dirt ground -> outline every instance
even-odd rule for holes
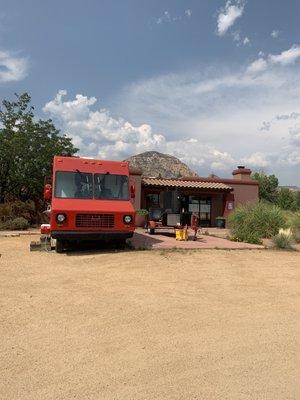
[[[230,251],[212,250],[180,251],[76,252],[64,254],[29,252],[30,237],[0,238],[0,400],[36,399],[142,400],[163,399],[171,400],[250,399],[295,400],[300,398],[297,382],[298,369],[297,358],[299,327],[297,312],[299,308],[299,279],[300,253],[262,250],[238,250]]]

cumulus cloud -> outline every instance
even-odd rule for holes
[[[243,15],[245,5],[245,1],[241,0],[238,0],[234,1],[228,0],[225,5],[219,12],[217,19],[217,34],[220,36],[224,36],[228,30],[228,29],[234,25],[235,21]]]
[[[300,56],[300,45],[293,45],[291,48],[281,53],[276,55],[270,54],[265,58],[261,57],[250,64],[248,68],[248,73],[258,73],[264,71],[269,67],[278,65],[283,66],[287,66],[295,63]],[[263,55],[261,52],[258,54]]]
[[[216,148],[214,145],[210,144],[202,143],[195,139],[190,140],[176,140],[166,141],[163,147],[159,150],[175,156],[195,170],[202,172],[208,168],[212,171],[219,171],[230,170],[237,162],[230,153]]]
[[[9,52],[5,51],[0,51],[0,83],[3,83],[21,80],[26,77],[28,70],[28,62],[26,58],[18,57],[13,55]]]
[[[80,94],[76,95],[74,100],[64,100],[68,93],[64,90],[60,90],[53,100],[50,101],[44,106],[43,111],[51,116],[62,130],[72,138],[75,145],[79,147],[82,155],[91,156],[107,159],[123,159],[134,154],[149,150],[156,150],[174,155],[196,169],[209,165],[215,170],[223,170],[234,165],[235,161],[228,152],[222,151],[209,144],[202,144],[195,138],[168,140],[164,135],[153,132],[153,128],[147,123],[136,126],[121,118],[113,118],[106,109],[91,110],[96,102],[96,98],[84,96]]]
[[[268,66],[268,64],[266,60],[262,58],[259,58],[250,64],[247,70],[249,73],[254,74],[261,72],[266,70]]]
[[[74,100],[64,101],[64,97],[68,94],[65,90],[60,90],[55,98],[47,103],[43,109],[44,112],[50,114],[52,118],[56,120],[63,131],[72,137],[74,144],[80,148],[82,153],[100,157],[118,159],[146,150],[155,149],[164,144],[165,139],[163,135],[153,133],[151,126],[147,124],[136,126],[121,118],[113,118],[106,109],[91,110],[91,108],[97,101],[95,97],[89,98],[80,94],[76,95]]]
[[[192,10],[190,9],[186,9],[185,11],[185,15],[189,18],[192,16]]]
[[[56,122],[63,132],[71,137],[75,145],[79,147],[82,155],[102,158],[107,159],[123,159],[134,154],[149,150],[156,150],[173,155],[197,170],[202,167],[209,165],[214,170],[223,170],[227,168],[231,168],[236,163],[228,152],[219,150],[212,145],[199,143],[196,138],[168,140],[164,135],[153,132],[153,128],[148,124],[144,124],[136,126],[121,118],[113,118],[106,109],[91,110],[92,106],[96,103],[95,97],[88,97],[80,94],[76,95],[74,100],[63,100],[67,93],[65,90],[60,90],[53,100],[50,101],[44,106],[43,111],[51,116]]]
[[[116,115],[122,115],[126,118],[112,116],[108,110],[98,106],[95,98],[79,94],[68,100],[66,91],[60,91],[57,96],[45,105],[44,110],[52,117],[63,132],[72,136],[75,144],[80,147],[82,155],[111,159],[123,159],[133,154],[149,150],[155,150],[174,155],[179,158],[203,176],[215,171],[220,176],[229,176],[235,166],[243,163],[254,169],[264,168],[266,172],[277,174],[283,183],[293,182],[300,184],[296,166],[300,166],[299,125],[291,126],[291,121],[297,122],[300,91],[300,77],[296,70],[276,68],[268,69],[257,75],[251,75],[243,68],[234,69],[218,65],[214,69],[211,65],[206,68],[202,66],[195,71],[187,71],[183,73],[163,75],[133,83],[125,87],[118,97],[111,100],[111,105]],[[257,128],[257,121],[263,121],[264,135]]]
[[[270,161],[267,159],[267,155],[260,152],[256,152],[247,157],[242,158],[242,162],[246,164],[247,165],[257,168],[264,168],[269,166],[270,165]]]
[[[291,48],[277,55],[269,55],[269,58],[270,62],[276,64],[280,64],[284,66],[292,64],[296,62],[296,61],[300,56],[300,45],[293,45]]]
[[[267,172],[278,174],[282,181],[292,180],[299,181],[299,176],[289,166],[298,160],[289,132],[290,120],[276,120],[274,116],[287,115],[292,117],[299,106],[300,90],[300,77],[297,70],[292,68],[287,69],[277,68],[267,69],[258,74],[249,74],[244,67],[234,68],[226,65],[201,66],[196,70],[163,75],[153,78],[139,81],[125,87],[112,104],[117,112],[130,120],[146,121],[153,127],[153,131],[163,132],[165,140],[163,149],[167,149],[171,153],[180,152],[180,157],[195,168],[202,175],[206,175],[218,166],[218,176],[228,176],[234,166],[243,162],[253,168],[266,166]],[[265,121],[263,136],[257,125],[259,121]],[[226,154],[223,160],[218,152]]]

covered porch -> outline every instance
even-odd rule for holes
[[[228,211],[232,209],[234,200],[231,187],[219,182],[210,182],[192,181],[177,179],[142,178],[141,199],[141,208],[148,210],[159,209],[170,210],[175,213],[184,213],[188,222],[192,213],[196,213],[200,222],[200,226],[205,227],[212,227],[216,226],[216,217],[227,217]]]

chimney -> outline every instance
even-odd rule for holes
[[[252,171],[244,166],[238,166],[232,173],[234,179],[239,180],[249,180],[251,179],[251,175]]]

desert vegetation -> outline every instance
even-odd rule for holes
[[[285,212],[277,205],[263,201],[261,201],[256,204],[250,204],[237,207],[235,211],[230,216],[228,220],[233,240],[257,244],[261,244],[263,239],[267,238],[272,239],[275,246],[279,248],[291,248],[294,242],[300,242],[300,212]]]

